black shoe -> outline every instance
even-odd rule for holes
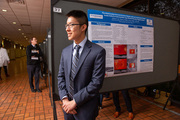
[[[31,89],[32,92],[36,92],[36,89]]]
[[[43,92],[39,89],[37,89],[37,92]]]

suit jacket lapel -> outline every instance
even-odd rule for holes
[[[67,59],[68,72],[69,77],[71,72],[72,59],[73,45],[73,44],[69,46],[70,48],[66,50],[68,50],[67,53],[67,58],[66,61]]]
[[[81,54],[77,68],[75,76],[76,76],[76,75],[78,72],[85,59],[91,50],[91,46],[92,46],[90,41],[88,39]]]

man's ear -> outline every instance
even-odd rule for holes
[[[87,29],[87,25],[85,24],[84,24],[81,26],[82,32],[86,30]]]

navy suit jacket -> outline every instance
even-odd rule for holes
[[[98,93],[102,86],[105,74],[105,55],[106,53],[104,48],[98,45],[87,40],[85,44],[84,48],[79,59],[79,61],[74,79],[74,95],[73,97],[77,105],[77,114],[73,116],[77,119],[84,120],[91,120],[95,118],[98,114]],[[58,77],[58,87],[61,101],[63,97],[68,95],[70,80],[71,65],[73,48],[73,44],[71,44],[71,45],[63,49],[61,56],[60,64],[59,68]]]

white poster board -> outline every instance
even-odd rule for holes
[[[153,19],[151,18],[135,16],[109,12],[102,11],[89,9],[88,12],[88,22],[89,20],[88,36],[89,40],[90,40],[95,43],[98,44],[106,49],[106,77],[110,77],[123,75],[140,73],[147,72],[153,72],[153,68],[154,48],[154,32]]]

